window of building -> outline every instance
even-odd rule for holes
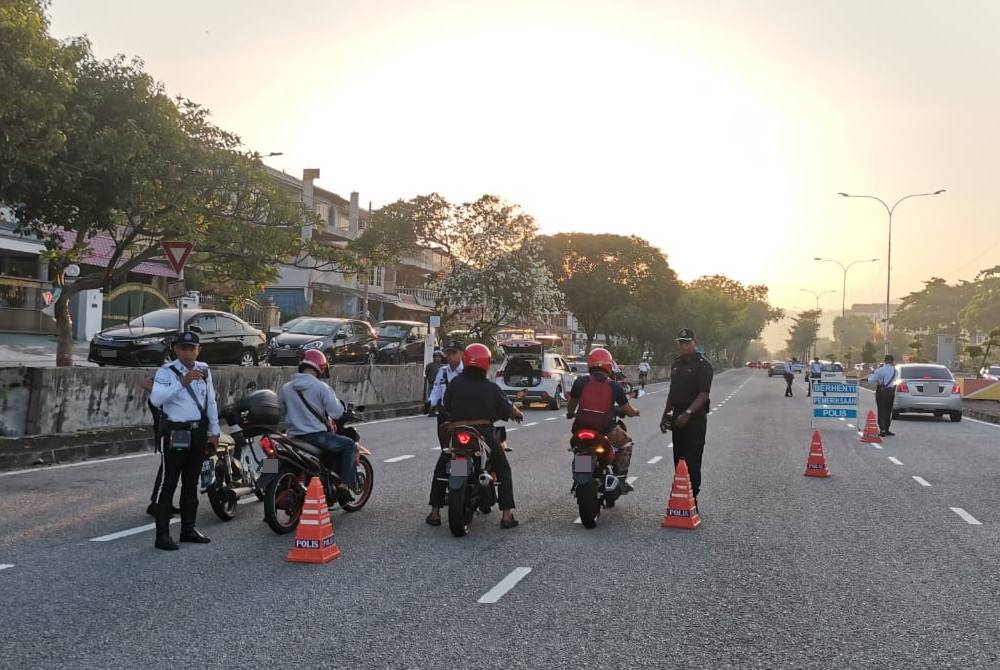
[[[325,226],[330,224],[330,207],[328,203],[317,202],[315,205],[315,211],[319,217],[324,223]]]
[[[383,266],[376,266],[371,269],[369,275],[369,285],[374,286],[382,286],[383,280]]]

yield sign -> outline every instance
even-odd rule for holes
[[[165,241],[161,243],[161,245],[168,261],[178,276],[182,271],[188,260],[194,244],[187,242]]]

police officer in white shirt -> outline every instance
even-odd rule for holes
[[[170,536],[171,501],[179,479],[181,483],[180,508],[181,523],[180,542],[207,543],[211,540],[196,529],[195,524],[198,505],[198,479],[201,466],[209,446],[214,449],[218,443],[220,432],[215,392],[208,366],[196,360],[200,349],[200,341],[196,332],[182,332],[173,345],[176,361],[163,364],[156,374],[149,402],[162,410],[164,439],[162,453],[163,478],[157,501],[155,548],[177,551],[178,546]]]
[[[448,386],[463,370],[462,357],[464,349],[464,344],[458,340],[450,339],[445,342],[444,351],[446,363],[439,368],[428,402],[432,411],[437,410],[438,438],[442,451],[436,464],[433,476],[429,504],[434,508],[439,509],[442,505],[447,479],[446,469],[449,458],[444,451],[448,445],[448,434],[441,426],[449,420],[441,405]],[[441,523],[440,516],[433,512],[425,520],[430,524],[438,527]]]
[[[895,388],[892,384],[896,377],[896,370],[893,356],[886,355],[882,366],[877,369],[868,379],[869,383],[876,384],[875,394],[878,416],[878,421],[881,437],[891,436],[895,435],[889,429],[891,421],[895,394]]]
[[[810,365],[808,383],[807,397],[811,395],[813,380],[820,380],[822,376],[822,365],[818,357],[814,357],[814,359]]]

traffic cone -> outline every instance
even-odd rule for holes
[[[876,416],[874,412],[870,410],[868,413],[866,423],[861,440],[864,443],[869,443],[880,444],[883,442],[879,434],[880,430],[878,425]]]
[[[829,477],[830,473],[827,467],[821,436],[819,431],[814,431],[813,435],[806,469],[803,475],[814,477]]]
[[[668,528],[696,529],[701,523],[701,519],[697,511],[691,485],[688,469],[684,459],[680,459],[676,469],[667,509],[661,527]]]
[[[323,487],[318,477],[313,477],[309,484],[293,546],[287,557],[288,562],[313,563],[325,563],[340,557],[341,553],[335,542],[334,531],[330,518]]]

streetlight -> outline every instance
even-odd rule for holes
[[[848,270],[854,265],[859,263],[878,262],[879,258],[857,260],[850,263],[846,266],[838,260],[815,257],[815,261],[836,263],[842,269],[843,273],[842,307],[842,319],[846,314],[846,282]]]
[[[816,311],[820,310],[819,305],[820,298],[824,295],[837,292],[834,290],[829,290],[820,292],[816,292],[809,289],[800,288],[801,291],[809,293],[815,297],[816,301]],[[813,346],[813,352],[814,358],[816,355],[816,343],[814,339]]]
[[[891,267],[892,216],[897,206],[905,200],[916,197],[935,196],[946,192],[945,188],[932,192],[911,194],[901,197],[891,206],[879,197],[871,195],[857,195],[838,192],[838,195],[848,198],[864,198],[876,200],[884,207],[888,215],[888,242],[887,265],[887,283],[885,325],[884,331],[885,345],[885,354],[889,355],[889,327],[890,305]]]

